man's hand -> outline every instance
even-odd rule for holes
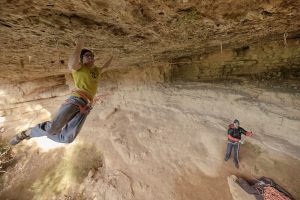
[[[96,103],[100,101],[101,102],[109,96],[114,94],[112,93],[114,92],[107,92],[101,95],[97,95],[94,99],[92,105],[95,106],[93,105],[98,104]]]
[[[246,133],[246,137],[247,136],[251,137],[253,134],[253,132],[251,131],[247,131]]]
[[[83,46],[84,48],[84,43],[85,43],[84,39],[81,37],[77,37],[79,38],[75,39],[76,46],[78,46],[82,48]]]
[[[72,55],[70,57],[68,62],[68,66],[69,70],[74,71],[72,70],[77,70],[81,68],[80,61],[80,56],[81,50],[84,46],[84,39],[81,37],[77,37],[79,38],[75,39],[76,46],[74,51]]]

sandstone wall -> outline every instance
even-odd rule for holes
[[[289,40],[287,46],[284,45],[284,40],[262,44],[246,45],[238,48],[224,49],[221,52],[221,46],[219,51],[211,54],[205,54],[197,55],[175,59],[171,60],[172,69],[171,73],[172,81],[176,81],[180,80],[185,81],[195,81],[211,79],[234,79],[249,78],[258,80],[283,79],[299,79],[300,75],[300,43],[299,39]]]
[[[4,107],[5,108],[9,104],[16,104],[21,102],[25,102],[47,98],[50,98],[67,94],[68,90],[68,86],[66,84],[66,80],[64,74],[59,76],[52,76],[41,79],[31,80],[27,80],[22,82],[14,83],[0,84],[0,109]]]

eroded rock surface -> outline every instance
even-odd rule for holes
[[[73,89],[72,79],[67,68],[68,57],[74,48],[74,39],[81,36],[86,39],[86,47],[95,52],[97,66],[102,65],[111,53],[114,57],[111,68],[102,75],[98,93],[109,92],[113,93],[109,98],[98,103],[89,116],[81,132],[73,145],[58,145],[44,138],[25,141],[14,149],[15,161],[0,178],[0,198],[31,199],[129,199],[162,199],[166,200],[207,199],[232,199],[226,176],[234,174],[250,178],[264,176],[270,177],[299,199],[299,190],[300,130],[300,2],[296,0],[254,0],[210,1],[180,0],[128,1],[120,0],[104,1],[100,0],[70,1],[5,0],[0,2],[0,137],[5,140],[20,131],[51,118]],[[226,144],[226,127],[235,118],[240,119],[243,127],[254,132],[254,137],[246,139],[246,144],[242,146],[240,170],[236,170],[231,161],[223,162]],[[91,160],[98,160],[97,165],[86,166]],[[82,169],[76,174],[73,169]]]

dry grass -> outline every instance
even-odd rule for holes
[[[2,174],[6,172],[5,169],[6,171],[6,169],[13,160],[13,156],[11,147],[2,140],[0,138],[0,174]]]

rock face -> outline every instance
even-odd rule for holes
[[[121,200],[140,199],[151,200],[156,199],[173,200],[219,199],[232,200],[231,190],[228,186],[227,177],[232,174],[249,178],[265,176],[270,177],[294,196],[299,199],[300,174],[298,173],[300,162],[299,132],[300,100],[296,94],[266,89],[249,84],[209,83],[188,82],[184,83],[135,85],[117,85],[113,95],[94,107],[74,143],[56,149],[45,137],[25,141],[14,148],[17,164],[11,167],[9,172],[3,175],[3,186],[0,193],[0,199],[20,199],[19,194],[25,194],[23,199],[62,199],[66,197],[73,199],[112,199]],[[3,109],[5,112],[4,131],[3,136],[7,137],[36,123],[50,119],[50,114],[54,115],[59,106],[67,96],[14,104],[10,104],[10,108]],[[240,147],[240,168],[236,170],[231,159],[224,163],[227,125],[235,118],[239,118],[242,128],[255,132],[252,138],[243,137],[245,144]],[[77,178],[78,171],[81,178]]]
[[[98,93],[111,92],[112,96],[96,104],[74,144],[56,147],[45,138],[31,139],[14,148],[15,161],[11,167],[6,168],[9,173],[0,174],[0,199],[135,199],[162,199],[166,200],[207,199],[232,199],[232,188],[227,186],[227,177],[232,174],[255,177],[269,176],[293,194],[296,198],[300,198],[299,190],[300,142],[300,0],[230,0],[201,1],[193,0],[134,0],[37,1],[2,0],[0,6],[0,139],[6,140],[17,132],[51,118],[72,90],[73,80],[67,68],[68,57],[74,49],[74,40],[80,36],[86,39],[86,47],[95,52],[97,66],[101,66],[112,53],[114,57],[111,68],[103,73]],[[226,127],[236,118],[240,119],[244,128],[254,131],[254,136],[246,140],[246,144],[241,147],[241,162],[239,171],[234,168],[231,162],[223,162],[226,145]],[[240,195],[233,191],[234,199],[244,199]],[[92,160],[97,161],[94,166],[86,166]]]
[[[25,101],[62,94],[61,90],[64,76],[68,77],[67,63],[69,55],[74,47],[74,39],[81,36],[86,39],[86,46],[95,52],[96,58],[96,65],[102,65],[111,53],[114,57],[111,70],[104,75],[106,81],[127,81],[124,73],[136,74],[130,82],[139,81],[144,82],[193,81],[217,79],[234,79],[249,78],[262,81],[270,79],[289,79],[288,86],[293,89],[299,89],[299,68],[300,62],[299,51],[300,2],[296,0],[292,1],[283,0],[273,1],[235,1],[225,2],[220,0],[211,2],[186,0],[166,1],[86,1],[82,2],[72,1],[67,3],[59,1],[29,1],[7,0],[1,2],[0,29],[1,52],[0,57],[0,78],[2,93],[14,97],[1,102],[8,102]],[[47,95],[39,97],[42,91],[47,91]],[[30,86],[38,83],[39,86]],[[143,75],[140,77],[141,70]]]
[[[195,55],[187,57],[178,58],[173,60],[171,76],[174,81],[178,80],[189,81],[209,80],[216,79],[237,79],[264,80],[278,80],[286,79],[299,80],[300,76],[300,72],[299,68],[300,64],[300,56],[299,40],[291,40],[288,47],[283,45],[282,41],[265,43],[254,44],[228,50],[226,49],[216,53],[210,54]]]
[[[224,50],[224,63],[219,66],[224,69],[226,76],[235,65],[255,66],[257,59],[264,59],[260,52],[264,53],[265,46],[270,46],[271,50],[266,56],[272,57],[282,53],[282,46],[291,44],[293,48],[287,51],[274,62],[267,62],[271,68],[287,62],[294,62],[295,56],[300,56],[293,50],[299,48],[300,2],[295,0],[262,1],[256,0],[246,1],[236,0],[225,2],[220,0],[214,1],[179,0],[162,1],[158,0],[152,1],[143,0],[138,2],[134,1],[114,0],[109,2],[100,0],[95,1],[89,0],[83,2],[71,1],[67,3],[62,1],[28,1],[6,0],[1,2],[0,27],[1,54],[0,65],[1,73],[0,78],[1,82],[23,81],[64,74],[68,57],[73,47],[73,39],[81,35],[88,40],[86,46],[95,52],[98,65],[102,64],[109,54],[115,54],[114,68],[120,68],[136,66],[157,66],[159,62],[167,65],[176,61],[182,61],[182,58],[199,61],[209,53]],[[245,56],[247,60],[239,59],[239,63],[230,62],[232,56],[225,52],[233,50],[240,56]],[[204,63],[199,72],[203,69],[204,77],[210,76],[209,63]],[[267,43],[275,40],[280,41],[278,47]],[[248,51],[254,56],[257,49],[256,57],[245,55]],[[216,65],[218,61],[215,61],[212,65]],[[253,48],[253,44],[259,47]],[[299,59],[295,62],[299,64]]]
[[[256,199],[254,195],[251,195],[249,194],[245,191],[236,183],[237,177],[233,175],[228,177],[227,177],[229,188],[234,200],[240,200],[238,199],[249,200],[254,200]]]

